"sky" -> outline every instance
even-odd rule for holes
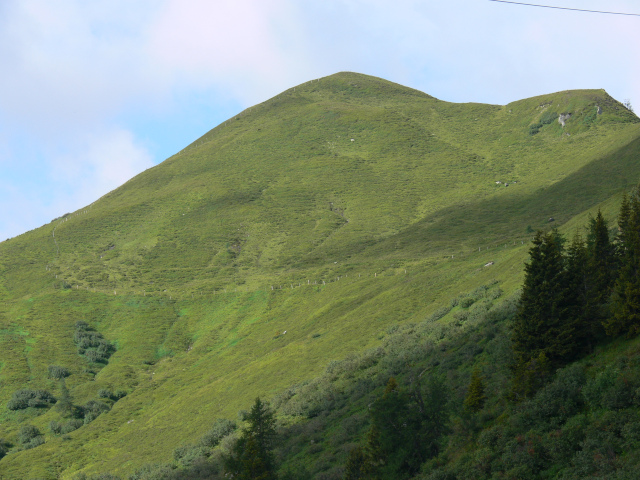
[[[640,106],[640,17],[598,14],[522,6],[485,0],[239,0],[1,0],[0,5],[0,241],[18,235],[89,204],[137,174],[163,161],[235,113],[306,81],[342,71],[353,71],[381,77],[425,92],[445,101],[505,104],[515,100],[568,89],[603,88],[616,99]],[[527,3],[640,14],[640,3],[635,0],[532,0]]]

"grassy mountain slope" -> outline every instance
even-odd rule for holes
[[[293,88],[226,121],[159,166],[149,169],[91,205],[0,245],[0,437],[13,441],[21,425],[31,423],[43,430],[60,415],[53,409],[7,410],[4,406],[19,388],[46,388],[59,396],[60,383],[47,378],[48,365],[62,365],[73,373],[66,381],[75,403],[87,403],[102,387],[129,391],[109,412],[64,437],[47,435],[43,446],[7,455],[0,463],[7,478],[68,478],[78,470],[128,472],[142,464],[166,458],[177,444],[205,432],[216,417],[231,417],[258,395],[272,396],[292,384],[319,375],[328,362],[377,345],[389,325],[421,321],[453,297],[496,279],[507,293],[518,288],[531,230],[555,224],[568,231],[583,224],[587,214],[600,206],[613,217],[620,194],[639,178],[640,126],[636,117],[602,90],[567,91],[524,100],[504,106],[448,103],[384,80],[352,73],[340,73]],[[75,352],[74,324],[84,319],[118,347],[104,368],[89,364]],[[557,115],[571,113],[563,128]]]

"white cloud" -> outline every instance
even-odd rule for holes
[[[80,0],[6,0],[0,3],[0,152],[0,207],[11,203],[7,198],[21,198],[20,204],[50,216],[48,209],[70,210],[90,201],[155,162],[142,138],[155,148],[158,134],[152,131],[162,117],[164,132],[193,112],[202,116],[202,129],[215,126],[220,103],[201,110],[197,102],[225,99],[226,105],[251,105],[298,83],[342,70],[360,71],[403,83],[446,100],[503,103],[525,97],[570,88],[605,88],[617,99],[630,98],[640,111],[640,59],[638,18],[567,13],[473,0],[428,3],[422,0],[329,0],[317,3],[300,0],[139,0],[84,1]],[[22,213],[12,221],[11,232],[36,226],[38,215]],[[636,2],[618,0],[606,5],[610,10],[637,11]],[[565,0],[566,6],[601,9],[595,0]]]
[[[295,2],[285,0],[238,0],[231,2],[168,0],[156,14],[146,33],[145,51],[159,72],[175,84],[187,83],[199,87],[220,87],[247,102],[256,102],[264,100],[264,96],[280,93],[273,88],[287,88],[282,85],[293,78],[307,79],[303,75],[311,70],[312,59],[306,57],[300,48],[305,42],[304,32],[297,26]]]
[[[103,195],[118,187],[137,174],[155,165],[145,146],[136,142],[132,133],[122,129],[103,129],[77,136],[73,145],[50,145],[42,152],[47,159],[45,163],[31,157],[25,165],[13,165],[13,169],[26,179],[26,183],[17,184],[6,180],[0,181],[0,210],[6,214],[0,219],[0,240],[17,235],[25,231],[39,226],[67,212],[76,210],[91,203]]]
[[[120,129],[114,129],[107,131],[101,131],[89,134],[83,139],[77,139],[77,144],[74,152],[58,156],[52,164],[52,169],[50,176],[56,183],[71,192],[68,202],[73,202],[77,208],[92,201],[124,183],[131,178],[142,171],[153,166],[152,158],[144,146],[137,144],[131,132]],[[64,199],[58,199],[59,203],[64,203]]]

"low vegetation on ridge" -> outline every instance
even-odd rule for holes
[[[6,478],[135,478],[216,478],[231,470],[239,479],[263,469],[280,478],[463,478],[564,478],[605,477],[615,471],[623,477],[635,467],[637,380],[635,322],[623,300],[630,290],[615,283],[635,274],[616,263],[615,274],[594,279],[589,293],[562,296],[561,307],[548,317],[518,313],[518,299],[533,291],[522,268],[533,245],[562,262],[563,283],[599,269],[577,270],[593,244],[590,234],[566,242],[591,219],[608,219],[607,237],[620,243],[614,221],[624,198],[640,177],[640,122],[631,111],[601,90],[566,91],[514,102],[505,106],[447,103],[411,89],[365,75],[341,73],[297,86],[224,122],[180,152],[88,206],[0,245],[0,469]],[[595,327],[572,344],[560,329],[554,349],[535,343],[538,333],[568,314]],[[263,419],[269,442],[256,432]],[[539,384],[531,371],[545,373]]]

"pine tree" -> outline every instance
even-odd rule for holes
[[[580,235],[576,233],[567,251],[565,262],[565,269],[566,301],[568,309],[568,323],[575,325],[576,337],[577,341],[583,350],[591,351],[593,343],[599,338],[602,329],[599,298],[594,291],[595,287],[594,270],[590,265],[590,257],[588,249]]]
[[[630,338],[640,333],[640,201],[636,192],[629,202],[625,197],[621,206],[618,222],[619,227],[618,244],[618,254],[620,266],[613,290],[612,302],[613,314],[603,324],[608,335],[618,335],[623,334]]]
[[[273,449],[276,434],[274,414],[264,402],[257,398],[251,410],[245,419],[249,425],[243,431],[240,437],[232,449],[231,454],[224,459],[226,472],[240,480],[273,480],[277,479]]]
[[[362,468],[369,462],[362,447],[359,446],[352,449],[349,454],[347,460],[345,467],[345,473],[344,480],[363,480],[368,478]]]
[[[483,379],[477,369],[473,371],[467,394],[464,401],[464,407],[468,410],[475,413],[482,409],[487,398],[484,392],[485,388]]]
[[[588,262],[589,270],[593,280],[593,291],[591,297],[594,304],[603,305],[608,301],[615,279],[615,249],[609,237],[608,225],[599,209],[596,218],[590,220],[589,231],[587,238]]]
[[[578,347],[575,320],[571,318],[571,305],[564,265],[562,239],[556,230],[546,234],[539,232],[535,235],[530,252],[530,261],[525,266],[525,277],[522,293],[513,326],[512,342],[516,365],[516,369],[543,354],[552,365],[560,365],[573,356]]]
[[[368,460],[364,472],[368,476],[362,478],[387,478],[402,479],[415,475],[426,460],[438,454],[439,450],[439,439],[445,431],[448,420],[448,399],[447,388],[438,376],[429,376],[427,388],[422,391],[419,384],[409,393],[399,386],[394,378],[389,379],[383,395],[375,401],[370,410],[371,420],[371,428],[364,452]]]

